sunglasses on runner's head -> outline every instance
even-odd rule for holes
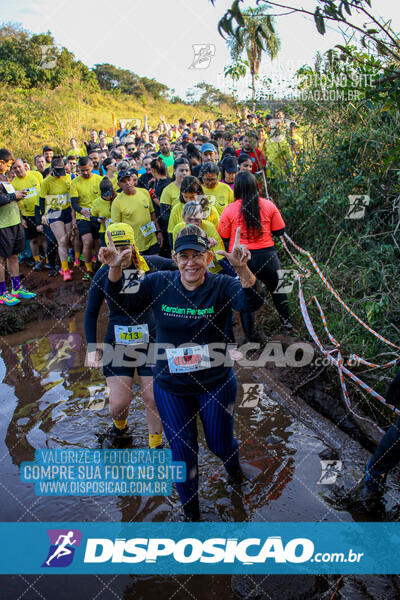
[[[132,173],[128,170],[123,170],[118,173],[118,181],[125,178],[131,177]]]

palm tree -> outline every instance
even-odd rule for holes
[[[242,55],[245,50],[246,52],[249,65],[252,83],[252,111],[255,111],[255,94],[256,90],[255,86],[259,71],[263,52],[265,52],[270,56],[271,60],[276,57],[280,48],[280,40],[278,36],[274,31],[273,22],[273,18],[265,12],[265,8],[261,7],[249,8],[242,12],[245,27],[241,27],[235,36],[229,36],[227,41],[230,49],[232,60],[237,61]]]

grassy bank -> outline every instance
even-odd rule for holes
[[[167,121],[177,123],[180,116],[190,121],[196,113],[199,119],[216,118],[213,113],[188,105],[143,97],[139,102],[126,95],[112,92],[94,92],[86,90],[78,82],[73,81],[53,89],[38,89],[24,90],[11,87],[2,87],[0,91],[0,126],[1,146],[11,148],[15,154],[30,161],[45,143],[51,143],[55,150],[62,152],[69,148],[69,138],[74,137],[81,141],[88,138],[90,128],[104,129],[112,135],[112,113],[114,112],[117,118],[137,117],[141,119],[147,114],[150,126],[158,125],[160,115],[164,115]]]

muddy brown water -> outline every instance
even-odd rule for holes
[[[176,491],[169,497],[36,497],[33,485],[20,482],[19,467],[22,462],[34,460],[34,451],[39,448],[98,448],[97,434],[103,431],[110,425],[105,379],[99,371],[84,366],[85,352],[83,314],[79,313],[69,321],[53,320],[30,324],[23,332],[3,337],[0,343],[0,400],[1,404],[0,437],[0,520],[9,522],[76,521],[155,521],[174,521],[181,508]],[[323,437],[299,419],[264,390],[256,403],[244,397],[242,384],[255,384],[252,368],[239,368],[235,371],[239,382],[235,432],[241,448],[241,459],[249,464],[254,478],[241,496],[226,486],[223,465],[208,451],[201,433],[199,454],[201,507],[203,519],[209,521],[350,521],[360,518],[350,512],[337,510],[325,500],[321,483],[321,454],[328,449]],[[197,600],[247,598],[277,598],[250,581],[251,594],[245,577],[197,575],[173,576],[54,576],[50,577],[36,576],[1,576],[1,598],[53,599],[133,600],[155,596],[161,600],[187,598]],[[346,575],[340,583],[334,598],[371,598],[385,592],[384,598],[400,598],[393,577],[372,578],[377,592],[370,596],[366,585],[360,585],[356,594],[340,595],[346,583],[356,588],[357,581]],[[133,431],[133,447],[148,447],[144,408],[138,390],[134,388],[129,423]],[[322,598],[334,591],[337,579],[331,577],[319,582],[305,597],[298,589],[292,597]],[[101,315],[100,337],[106,321],[106,312]],[[254,588],[260,589],[258,597],[254,595]]]

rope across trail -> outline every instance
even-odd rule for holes
[[[329,339],[335,347],[334,351],[325,350],[316,333],[312,323],[307,309],[302,286],[302,278],[310,276],[311,272],[302,265],[293,255],[289,249],[286,242],[288,242],[302,254],[308,258],[316,272],[325,286],[329,291],[350,315],[360,323],[368,332],[387,345],[400,351],[400,347],[384,337],[374,330],[353,312],[340,297],[339,295],[326,278],[310,253],[299,246],[285,233],[280,239],[285,249],[295,264],[303,272],[298,274],[298,282],[299,290],[298,294],[301,312],[308,331],[314,341],[321,352],[338,370],[342,392],[347,408],[358,418],[364,418],[356,414],[351,407],[350,400],[345,381],[345,375],[380,402],[384,404],[397,415],[400,416],[400,410],[386,401],[386,399],[376,392],[367,384],[361,380],[348,369],[344,366],[342,356],[340,350],[341,345],[332,335],[328,328],[325,315],[316,296],[311,297],[310,302],[314,301],[319,311],[324,329],[327,334]],[[348,365],[359,363],[372,368],[389,368],[397,364],[400,360],[400,355],[385,364],[381,365],[370,362],[355,354],[351,354],[347,362]],[[336,358],[332,356],[332,352],[336,352]]]

